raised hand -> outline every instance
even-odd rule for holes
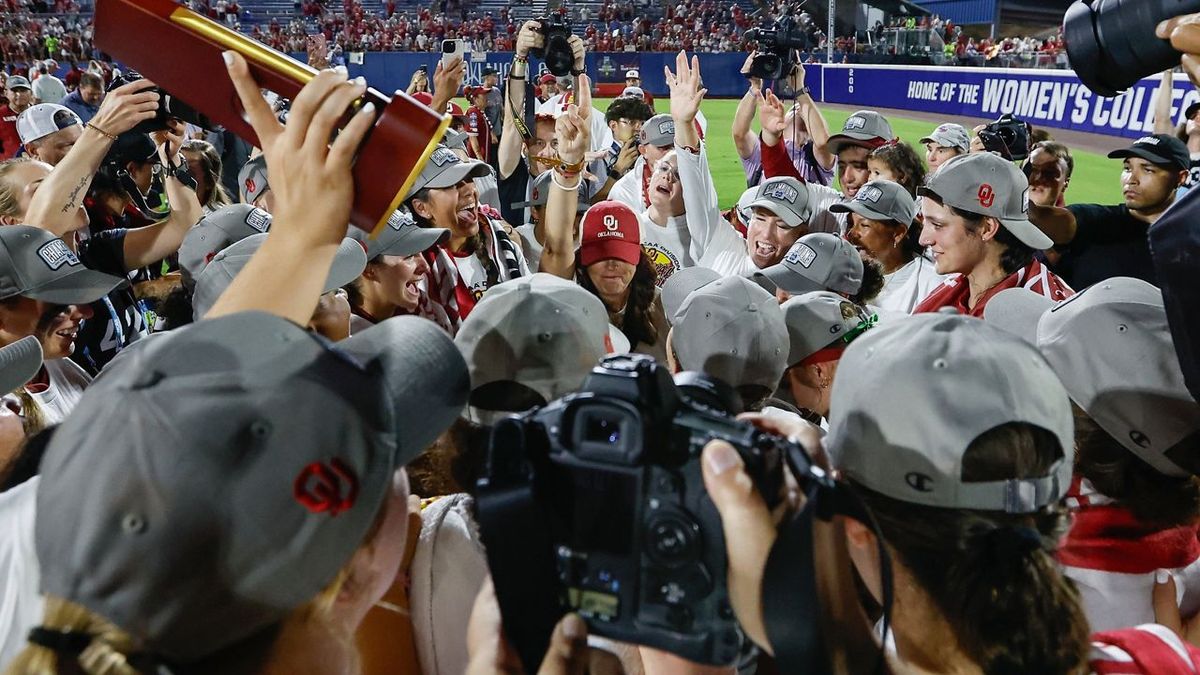
[[[113,90],[106,95],[97,113],[89,123],[100,130],[115,136],[130,130],[140,123],[154,118],[158,108],[160,96],[156,91],[150,91],[155,85],[148,80],[142,79],[121,86]]]
[[[759,112],[760,124],[763,132],[778,135],[782,133],[786,127],[786,112],[783,103],[769,88],[759,99]]]
[[[558,155],[563,164],[576,164],[585,160],[585,155],[590,147],[591,107],[590,79],[585,75],[578,75],[576,82],[576,103],[567,107],[567,112],[556,120],[556,134],[558,138]]]
[[[695,120],[707,90],[702,87],[698,56],[693,56],[690,63],[685,52],[681,51],[676,57],[676,72],[672,73],[669,67],[664,66],[664,73],[670,92],[670,111],[677,125],[690,123]]]

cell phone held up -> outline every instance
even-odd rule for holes
[[[444,39],[441,47],[442,55],[441,59],[443,70],[448,69],[451,63],[457,58],[466,61],[466,48],[465,41],[461,39]]]

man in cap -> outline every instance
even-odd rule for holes
[[[951,159],[917,191],[924,198],[922,208],[924,219],[920,245],[930,247],[938,274],[956,274],[914,308],[914,313],[933,312],[949,306],[964,314],[981,316],[989,299],[1003,289],[1020,286],[1058,301],[1070,296],[1075,292],[1034,257],[1034,251],[1049,249],[1053,241],[1028,219],[1028,183],[1023,173],[1011,162],[991,153],[973,153]]]
[[[1187,146],[1176,137],[1163,133],[1140,138],[1128,147],[1108,153],[1110,158],[1123,160],[1121,179],[1124,203],[1112,206],[1085,204],[1064,207],[1030,205],[1029,218],[1052,237],[1055,244],[1066,247],[1056,269],[1070,285],[1081,288],[1114,276],[1127,276],[1157,283],[1147,240],[1147,231],[1175,201],[1179,187],[1186,181],[1191,162]]]
[[[837,177],[845,198],[853,198],[860,187],[870,180],[870,172],[867,166],[867,158],[871,151],[893,140],[895,136],[890,124],[884,116],[871,110],[861,110],[852,114],[843,125],[841,132],[830,137],[826,145],[826,151],[837,157]],[[764,150],[764,167],[768,176],[772,174]]]
[[[753,273],[753,277],[775,288],[776,296],[781,303],[793,296],[819,291],[830,291],[848,299],[859,293],[863,283],[864,267],[862,259],[855,247],[842,237],[827,233],[811,233],[800,238],[789,250],[781,262]]]
[[[654,99],[652,95],[646,91],[642,84],[640,73],[637,69],[632,69],[625,72],[625,81],[626,91],[631,88],[636,89],[643,101],[653,109],[654,105]]]
[[[786,367],[788,334],[783,314],[776,299],[752,281],[741,277],[726,277],[706,284],[689,294],[671,319],[672,326],[667,338],[668,364],[673,372],[696,371],[718,379],[736,390],[749,410],[754,410],[775,391]]]
[[[32,89],[28,79],[18,75],[9,76],[6,82],[7,103],[0,107],[0,160],[15,157],[22,146],[16,123],[19,115],[34,103]]]
[[[541,75],[538,79],[538,88],[537,103],[535,107],[544,103],[558,93],[557,80],[553,75],[547,72]]]
[[[502,122],[502,95],[499,84],[499,75],[496,69],[490,66],[484,68],[481,74],[482,84],[488,91],[488,96],[484,110],[494,134],[498,137]]]
[[[258,208],[268,213],[272,213],[274,202],[274,196],[270,189],[265,155],[259,154],[250,159],[242,168],[238,176],[239,190],[242,202]]]
[[[67,95],[65,84],[53,74],[58,66],[49,60],[39,64],[38,69],[40,74],[32,83],[33,98],[40,103],[46,103],[59,104]]]
[[[18,116],[17,131],[28,155],[53,167],[57,165],[80,137],[83,127],[82,122],[74,112],[59,104],[41,103],[30,107]]]
[[[829,216],[814,223],[810,192],[813,187],[791,177],[779,177],[766,180],[759,186],[748,208],[752,215],[744,239],[730,226],[717,228],[698,264],[712,269],[725,276],[748,275],[779,263],[799,238],[814,231],[837,232],[836,220]]]
[[[966,129],[961,125],[953,123],[943,123],[937,127],[927,136],[919,141],[926,146],[926,158],[930,173],[934,173],[944,163],[955,156],[970,153],[970,139]]]
[[[493,145],[496,140],[490,121],[486,113],[486,107],[492,88],[484,86],[480,86],[466,89],[465,94],[471,104],[464,116],[466,124],[465,128],[469,136],[469,148],[471,157],[485,163],[489,161]]]

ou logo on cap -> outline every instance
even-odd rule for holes
[[[984,183],[979,187],[978,195],[979,203],[985,208],[990,208],[994,205],[995,195],[992,185]]]
[[[605,228],[609,231],[616,231],[620,225],[616,216],[611,214],[606,214],[603,218],[602,222]]]
[[[326,463],[314,462],[305,467],[297,476],[294,482],[294,499],[314,514],[328,513],[332,518],[353,507],[357,499],[359,488],[358,480],[353,470],[340,460],[335,458]]]

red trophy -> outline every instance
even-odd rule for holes
[[[177,96],[201,113],[246,140],[257,143],[257,136],[246,120],[237,93],[228,76],[220,53],[229,50],[243,55],[258,85],[291,100],[318,73],[315,69],[198,14],[170,0],[97,0],[95,7],[95,42],[100,49]],[[402,201],[418,173],[441,139],[451,117],[435,112],[399,90],[391,97],[369,87],[356,107],[371,101],[379,112],[376,123],[359,149],[354,166],[355,197],[350,220],[355,227],[372,232],[383,226]]]

